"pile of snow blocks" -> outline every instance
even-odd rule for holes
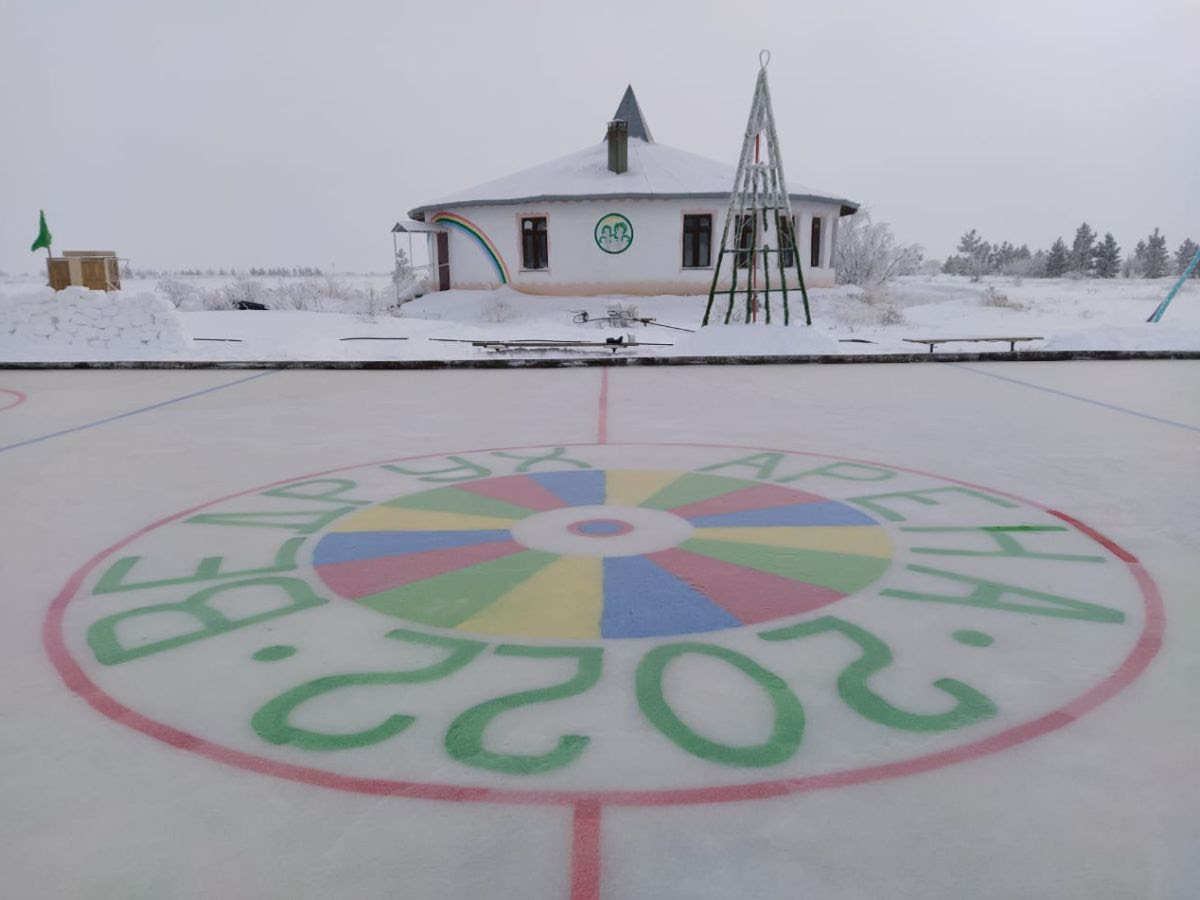
[[[48,288],[17,296],[0,296],[0,348],[23,350],[54,347],[100,349],[118,352],[152,347],[168,352],[177,352],[187,345],[179,315],[168,301],[152,293],[102,292],[73,286],[56,293]]]

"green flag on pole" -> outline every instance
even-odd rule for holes
[[[40,211],[40,223],[38,236],[31,246],[31,252],[35,252],[38,248],[46,248],[49,256],[52,238],[51,234],[47,226],[44,211]]]

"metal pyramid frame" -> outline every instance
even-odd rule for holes
[[[746,129],[703,322],[704,327],[714,323],[714,305],[718,293],[728,295],[722,324],[730,324],[733,319],[739,293],[745,297],[744,322],[757,322],[761,311],[765,324],[772,323],[771,294],[781,294],[783,324],[790,324],[788,275],[795,268],[794,292],[797,285],[803,301],[805,324],[811,325],[811,314],[800,261],[800,255],[771,103],[766,71],[771,55],[765,49],[760,55],[760,69]],[[733,266],[729,290],[716,290],[725,264]],[[738,268],[746,269],[745,285],[739,289]],[[778,285],[772,288],[771,265],[778,269]],[[767,161],[761,159],[763,137],[766,145]],[[730,230],[736,230],[734,245],[730,244]]]

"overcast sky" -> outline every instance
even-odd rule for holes
[[[1125,251],[1157,225],[1173,251],[1186,235],[1200,241],[1200,0],[855,0],[761,3],[394,0],[258,2],[254,0],[65,0],[53,3],[0,0],[0,269],[14,273],[42,269],[28,249],[44,207],[58,249],[114,249],[138,267],[335,266],[340,271],[384,271],[390,266],[390,226],[416,204],[598,142],[626,84],[632,83],[657,141],[732,163],[749,110],[760,47],[774,53],[769,72],[782,151],[789,179],[863,202],[904,240],[942,258],[969,227],[989,238],[1045,246],[1086,220],[1101,233],[1112,230]]]

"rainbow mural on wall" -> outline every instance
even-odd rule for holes
[[[481,228],[462,216],[454,213],[442,211],[437,213],[430,219],[431,223],[446,225],[453,227],[463,232],[475,240],[482,249],[491,262],[497,273],[501,284],[508,284],[510,280],[508,269],[500,253],[492,241]]]

